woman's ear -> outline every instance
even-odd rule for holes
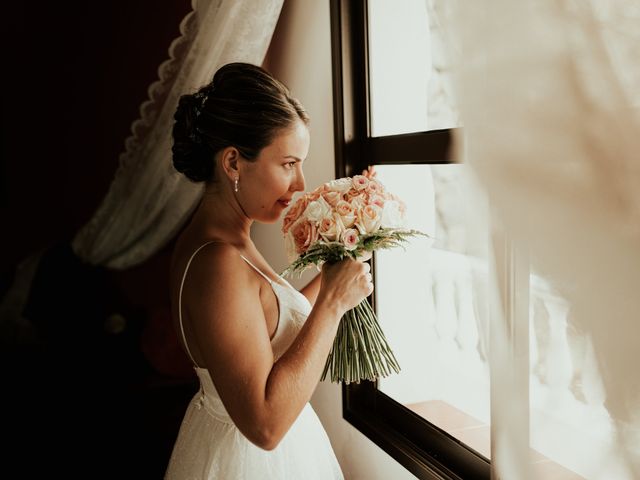
[[[236,147],[231,146],[223,149],[221,153],[221,165],[224,172],[227,177],[232,181],[239,177],[239,164],[240,154]]]

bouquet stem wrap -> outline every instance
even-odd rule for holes
[[[343,382],[347,384],[354,382],[358,383],[362,380],[374,381],[378,378],[387,376],[394,372],[399,374],[400,368],[394,355],[377,320],[375,313],[367,300],[363,300],[360,304],[345,313],[340,322],[334,342],[323,371],[321,380],[326,379],[328,372],[333,383]]]

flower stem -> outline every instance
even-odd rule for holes
[[[362,380],[374,381],[378,378],[390,375],[392,371],[399,373],[400,368],[394,355],[378,322],[375,313],[366,299],[358,305],[344,314],[339,325],[332,347],[323,370],[321,380],[325,379],[329,372],[333,383],[343,382],[347,384],[353,382],[358,383]]]

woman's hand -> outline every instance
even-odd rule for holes
[[[347,259],[331,264],[325,263],[322,268],[322,274],[320,290],[318,297],[319,302],[325,301],[339,310],[340,316],[347,311],[355,307],[373,292],[374,288],[370,271],[370,265],[365,261],[372,256],[369,252],[357,260]]]

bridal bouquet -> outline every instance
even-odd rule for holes
[[[386,190],[382,183],[377,180],[372,170],[366,170],[363,174],[333,180],[300,197],[291,206],[285,216],[282,227],[289,264],[283,274],[300,273],[313,266],[317,267],[326,262],[336,262],[348,257],[355,259],[373,251],[398,246],[410,237],[424,233],[403,227],[406,207],[400,199]],[[322,374],[323,381],[330,369],[332,382],[358,383],[362,379],[373,381],[378,378],[388,376],[392,370],[398,373],[400,368],[370,305],[366,299],[342,317],[337,333]]]

